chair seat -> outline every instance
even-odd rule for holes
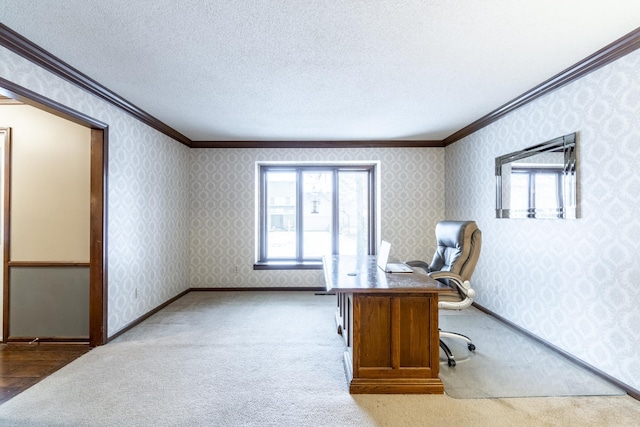
[[[450,302],[460,302],[464,300],[466,298],[464,298],[457,292],[455,293],[445,293],[439,294],[438,299],[439,301]]]

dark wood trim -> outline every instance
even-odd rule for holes
[[[13,343],[54,343],[67,344],[71,343],[82,344],[87,344],[88,342],[86,338],[66,337],[49,337],[45,338],[31,337],[10,337],[6,342]]]
[[[3,128],[7,131],[4,143],[4,162],[3,166],[4,174],[4,192],[3,205],[4,209],[3,213],[4,223],[2,224],[3,230],[3,300],[2,302],[3,312],[2,342],[6,342],[9,332],[9,269],[8,262],[10,258],[10,211],[11,189],[11,128]]]
[[[15,53],[42,67],[46,70],[132,115],[137,119],[155,129],[185,145],[190,146],[190,139],[149,114],[132,103],[121,97],[81,72],[4,25],[0,23],[0,44]]]
[[[567,352],[510,321],[496,313],[474,302],[473,306],[509,327],[562,356],[574,363],[584,368],[597,376],[621,389],[636,400],[640,400],[640,390],[635,389],[630,386],[607,374]]]
[[[134,320],[112,335],[108,339],[108,341],[112,341],[123,334],[158,312],[187,294],[191,291],[190,290],[186,290],[165,302],[143,315]]]
[[[321,292],[326,292],[326,287],[261,287],[257,288],[247,287],[231,287],[227,288],[223,287],[207,287],[205,288],[191,288],[188,290],[196,292],[200,291],[207,292],[223,292],[260,291],[269,291],[273,292],[290,291],[298,291]],[[336,295],[331,293],[326,294],[329,295]]]
[[[383,148],[444,147],[443,142],[435,140],[350,140],[330,141],[317,140],[313,141],[191,141],[191,148],[292,148]]]
[[[500,119],[515,110],[529,103],[542,96],[546,95],[559,88],[573,82],[590,73],[640,48],[640,27],[600,50],[535,87],[474,122],[459,130],[443,140],[443,145],[447,146],[479,130]]]
[[[0,95],[0,105],[23,105],[23,103],[15,99],[7,97],[3,95]]]
[[[10,261],[6,263],[5,283],[9,283],[9,267],[90,267],[89,328],[89,342],[91,346],[97,346],[106,343],[107,316],[106,295],[106,282],[103,277],[104,271],[106,250],[103,245],[105,241],[105,203],[107,167],[105,154],[106,138],[106,129],[91,129],[90,204],[90,242],[90,262],[52,262]],[[86,342],[88,339],[60,338],[53,337],[39,340],[43,342]],[[8,337],[8,292],[9,286],[5,286],[5,312],[6,317],[3,324],[6,328],[4,337]],[[11,337],[6,340],[12,342],[32,341],[34,338]],[[5,235],[9,235],[8,229]],[[9,202],[5,202],[7,207]]]
[[[98,239],[91,242],[89,263],[55,263],[47,262],[41,263],[10,261],[9,240],[5,241],[6,260],[4,289],[5,308],[3,312],[3,338],[8,337],[9,314],[8,303],[9,266],[53,266],[70,265],[87,266],[91,267],[90,278],[90,342],[92,346],[101,345],[107,343],[107,321],[108,317],[107,304],[108,277],[107,272],[107,226],[108,140],[108,125],[30,90],[0,77],[0,93],[19,100],[27,104],[91,129],[91,196],[90,239]],[[5,239],[8,239],[10,231],[10,199],[8,191],[5,195]],[[2,41],[2,27],[0,23],[0,45]],[[10,162],[4,169],[10,171]],[[95,246],[101,244],[101,249]]]
[[[73,262],[55,261],[8,261],[8,267],[91,267],[89,262],[79,262],[71,261]]]
[[[266,262],[258,262],[253,265],[253,270],[322,270],[323,266],[322,261],[314,262],[315,261],[305,262],[284,262],[268,261]]]
[[[91,129],[91,149],[90,216],[90,304],[89,319],[90,341],[91,346],[97,346],[107,343],[108,320],[106,267],[107,263],[107,215],[108,149],[108,128],[104,129]]]
[[[18,85],[10,81],[0,77],[0,93],[5,94],[19,100],[23,103],[48,112],[52,114],[80,125],[92,128],[103,129],[107,127],[107,124],[90,117],[82,113],[41,95],[26,88]]]
[[[138,120],[189,147],[196,148],[351,148],[374,147],[396,147],[400,148],[417,147],[443,147],[443,142],[436,140],[380,140],[346,141],[192,141],[187,137],[120,96],[11,29],[0,23],[0,45],[32,62],[50,72],[130,114]],[[9,91],[3,94],[9,97],[24,102],[18,94],[12,92],[10,82],[0,78],[0,85]],[[39,95],[33,93],[29,98],[36,101]],[[47,111],[57,114],[56,112],[43,108]],[[107,126],[97,126],[103,128]]]
[[[442,140],[380,140],[358,141],[193,141],[90,78],[4,25],[0,23],[0,45],[29,60],[60,77],[132,115],[142,122],[189,147],[196,148],[351,148],[374,147],[442,147],[447,146],[481,129],[534,100],[576,80],[591,72],[616,60],[640,47],[640,27],[558,74]],[[10,92],[5,94],[20,101],[24,101]],[[5,79],[0,78],[0,86],[8,86]]]

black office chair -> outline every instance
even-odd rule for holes
[[[442,221],[436,225],[437,248],[430,265],[423,261],[410,261],[406,264],[423,269],[432,277],[448,285],[457,290],[457,294],[443,294],[439,296],[438,308],[445,310],[461,310],[471,306],[476,293],[471,287],[469,282],[478,260],[481,247],[482,234],[474,221]],[[440,330],[440,337],[461,339],[465,341],[469,350],[473,352],[476,348],[472,341],[469,337],[458,333]],[[448,366],[455,366],[456,362],[453,354],[449,347],[440,338],[440,346],[447,356]]]

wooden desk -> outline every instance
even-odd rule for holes
[[[453,292],[451,288],[423,274],[385,273],[377,267],[375,256],[359,257],[333,256],[324,258],[324,271],[327,291],[337,293],[337,308],[336,319],[338,330],[345,342],[344,364],[350,393],[375,393],[380,394],[403,393],[444,393],[444,386],[438,376],[439,368],[438,293]]]

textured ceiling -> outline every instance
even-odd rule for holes
[[[219,140],[336,140],[443,139],[640,26],[640,1],[630,0],[350,0],[0,0],[0,22],[25,37],[194,141]]]

